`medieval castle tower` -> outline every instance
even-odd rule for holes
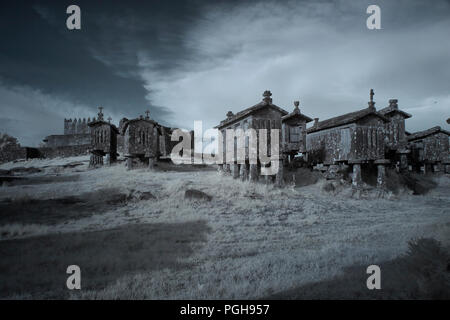
[[[87,124],[91,122],[91,120],[89,117],[86,121],[86,118],[80,119],[82,118],[76,119],[77,118],[73,119],[64,119],[64,135],[77,134],[89,134],[90,132],[90,128]],[[93,118],[92,121],[95,121],[95,118]]]

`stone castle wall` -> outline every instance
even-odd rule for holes
[[[74,146],[90,144],[90,135],[91,134],[88,133],[84,134],[72,134],[56,135],[52,135],[48,136],[43,140],[45,143],[45,147],[53,148],[55,147],[70,146]]]

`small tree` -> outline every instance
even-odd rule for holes
[[[0,149],[11,146],[20,146],[17,139],[5,133],[0,133]]]

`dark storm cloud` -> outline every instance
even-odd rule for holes
[[[291,109],[292,101],[300,98],[302,110],[310,116],[324,118],[366,107],[369,88],[375,88],[377,107],[385,107],[389,98],[398,98],[400,106],[413,114],[406,127],[412,131],[438,124],[446,126],[442,119],[449,116],[450,93],[448,89],[450,46],[447,33],[450,28],[450,1],[438,0],[433,2],[414,0],[410,1],[96,1],[46,1],[8,2],[0,10],[0,101],[1,109],[0,130],[12,132],[24,143],[36,143],[46,134],[61,132],[63,117],[93,117],[99,105],[117,122],[121,116],[135,117],[149,107],[153,118],[165,124],[192,128],[192,120],[204,120],[207,127],[217,124],[228,110],[238,111],[259,101],[262,91],[269,88],[274,94],[274,102],[287,109]],[[75,3],[81,7],[82,27],[81,31],[68,31],[65,26],[67,6]],[[366,9],[371,3],[381,6],[382,30],[371,31],[366,28]]]
[[[141,113],[149,104],[145,99],[146,91],[142,85],[142,81],[135,77],[125,77],[114,68],[109,67],[100,61],[96,60],[90,51],[97,49],[89,44],[95,45],[97,32],[95,26],[89,24],[89,19],[96,21],[88,7],[82,9],[83,27],[81,31],[70,31],[65,28],[66,10],[67,4],[63,2],[13,3],[2,9],[2,26],[0,33],[4,45],[1,51],[0,65],[3,82],[12,85],[27,85],[53,95],[66,97],[75,103],[84,104],[93,108],[100,105],[104,106],[110,110],[117,113],[125,109]],[[163,117],[169,113],[167,109],[156,106],[151,106],[152,111]],[[116,48],[109,45],[108,49],[115,52]],[[93,8],[101,15],[101,8]]]

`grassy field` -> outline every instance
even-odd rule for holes
[[[158,299],[337,298],[446,298],[449,291],[448,250],[450,243],[450,179],[447,175],[432,177],[434,187],[425,195],[414,195],[407,189],[380,197],[376,190],[369,186],[356,198],[349,184],[344,182],[330,189],[326,187],[327,182],[306,171],[296,175],[296,186],[290,184],[281,189],[268,185],[243,182],[219,174],[209,167],[176,167],[167,163],[159,164],[155,171],[140,169],[127,171],[122,164],[91,170],[87,169],[87,158],[79,157],[70,159],[39,160],[1,165],[0,169],[9,170],[15,167],[37,168],[41,170],[18,170],[13,176],[21,179],[4,179],[0,192],[0,298],[141,299]],[[375,292],[367,290],[365,267],[377,263],[382,267],[383,290]],[[66,267],[73,264],[81,267],[81,291],[71,291],[66,288]],[[184,199],[187,189],[201,190],[211,196],[211,201]],[[423,242],[415,246],[407,242],[419,238],[432,238],[440,242]]]

